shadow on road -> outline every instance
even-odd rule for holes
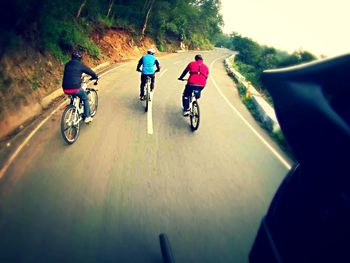
[[[176,129],[180,131],[184,131],[192,133],[189,123],[189,118],[183,116],[183,113],[181,109],[177,109],[173,107],[169,107],[167,117],[168,123],[171,128]]]
[[[142,113],[142,115],[146,114],[145,109],[144,102],[142,102],[137,98],[136,97],[134,98],[135,97],[122,101],[120,105],[123,106],[124,106],[129,109],[133,112],[137,113],[141,115]]]

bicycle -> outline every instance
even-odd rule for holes
[[[190,124],[192,131],[196,131],[199,127],[200,121],[200,108],[199,106],[198,99],[200,95],[200,91],[196,90],[193,90],[189,99],[189,108],[190,112],[188,116],[190,117]],[[182,79],[182,81],[186,81],[188,79]]]
[[[80,123],[83,119],[84,107],[84,102],[80,100],[80,98],[76,96],[72,95],[68,95],[70,102],[66,107],[62,115],[61,122],[61,132],[62,136],[66,143],[73,144],[77,139],[79,135],[80,127]],[[84,77],[82,84],[82,88],[87,94],[89,101],[91,114],[91,118],[97,114],[98,101],[97,89],[87,87],[87,82]],[[94,85],[98,85],[97,79],[94,83]]]
[[[151,87],[150,89],[151,83],[151,78],[152,77],[148,76],[146,78],[146,83],[144,88],[144,92],[145,96],[144,94],[145,108],[145,112],[147,112],[149,107],[149,104],[151,100],[151,94],[150,96],[151,91]]]

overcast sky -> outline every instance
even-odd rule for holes
[[[224,29],[224,33],[230,33],[234,31],[244,36],[250,37],[261,44],[265,44],[273,47],[291,52],[300,48],[311,52],[317,55],[323,54],[329,56],[337,55],[350,52],[350,0],[222,0],[222,12],[225,24]]]

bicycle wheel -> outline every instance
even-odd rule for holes
[[[89,100],[90,108],[91,117],[95,116],[97,112],[98,104],[98,96],[96,91],[94,90],[89,90],[88,95]]]
[[[150,95],[149,90],[149,84],[148,80],[146,84],[145,95],[145,112],[149,111],[148,110],[149,104]]]
[[[66,143],[71,144],[72,144],[77,140],[79,133],[79,122],[75,126],[74,124],[76,116],[76,110],[77,110],[74,106],[70,105],[68,105],[65,109],[62,115],[61,122],[61,132],[62,136]]]
[[[191,127],[192,131],[194,131],[198,129],[200,121],[200,112],[199,105],[197,101],[193,101],[192,106],[192,107],[190,115],[190,119]]]

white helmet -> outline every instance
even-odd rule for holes
[[[151,48],[150,47],[147,51],[147,53],[151,54],[155,54],[155,49]]]

